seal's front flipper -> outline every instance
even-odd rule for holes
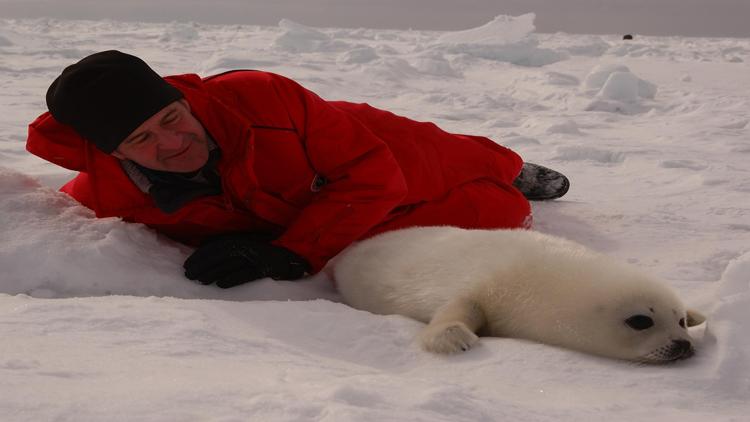
[[[486,319],[484,313],[478,303],[470,299],[461,298],[448,303],[437,311],[428,325],[424,328],[419,337],[422,346],[425,350],[436,353],[449,354],[469,350],[479,339],[475,333],[485,324]]]

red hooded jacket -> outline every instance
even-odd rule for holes
[[[150,196],[140,191],[123,171],[117,159],[102,152],[46,112],[30,124],[26,149],[35,155],[66,168],[81,172],[61,189],[102,217],[119,216],[127,221],[140,222],[183,242],[196,244],[208,236],[231,231],[276,231],[282,234],[274,243],[292,250],[308,260],[316,273],[328,260],[354,241],[383,231],[415,225],[456,225],[466,227],[519,227],[527,223],[530,210],[527,200],[510,184],[520,171],[522,161],[518,155],[484,137],[448,134],[431,123],[416,122],[364,104],[326,101],[288,78],[259,71],[235,71],[202,79],[192,74],[167,77],[167,81],[182,91],[194,114],[223,151],[218,166],[222,181],[223,194],[194,199],[171,215],[158,210]]]

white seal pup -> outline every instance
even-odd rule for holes
[[[706,319],[697,312],[687,310],[672,289],[660,282],[628,266],[567,240],[528,230],[468,230],[451,227],[421,227],[388,232],[350,246],[332,261],[327,271],[332,275],[346,303],[355,308],[379,314],[399,314],[429,323],[420,334],[421,345],[427,350],[438,353],[452,353],[468,349],[478,341],[477,333],[490,336],[522,338],[604,356],[644,362],[663,362],[689,357],[694,351],[687,327],[701,323]]]

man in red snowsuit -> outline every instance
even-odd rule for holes
[[[525,196],[513,185],[514,180],[531,199],[549,199],[563,195],[569,186],[565,177],[539,166],[546,174],[527,174],[525,183],[519,183],[523,162],[517,154],[483,137],[447,133],[431,123],[416,122],[364,104],[327,101],[285,77],[261,71],[234,71],[202,79],[192,74],[161,78],[140,59],[114,50],[94,54],[66,68],[48,89],[47,100],[49,110],[30,124],[27,150],[49,161],[80,173],[61,189],[102,217],[118,216],[127,221],[143,223],[177,240],[200,246],[185,263],[186,277],[226,288],[262,277],[292,280],[320,270],[328,260],[354,241],[388,230],[420,225],[451,225],[469,228],[513,228],[530,226],[530,207]]]

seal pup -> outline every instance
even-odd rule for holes
[[[341,253],[331,262],[327,271],[333,278],[345,302],[355,308],[378,314],[400,314],[429,324],[419,334],[421,345],[428,351],[447,354],[467,350],[478,341],[477,333],[488,336],[521,338],[609,357],[644,362],[663,362],[689,357],[694,350],[687,328],[701,323],[706,319],[696,311],[687,310],[671,288],[629,266],[568,240],[528,230],[468,230],[452,227],[419,227],[388,232],[352,245]]]

